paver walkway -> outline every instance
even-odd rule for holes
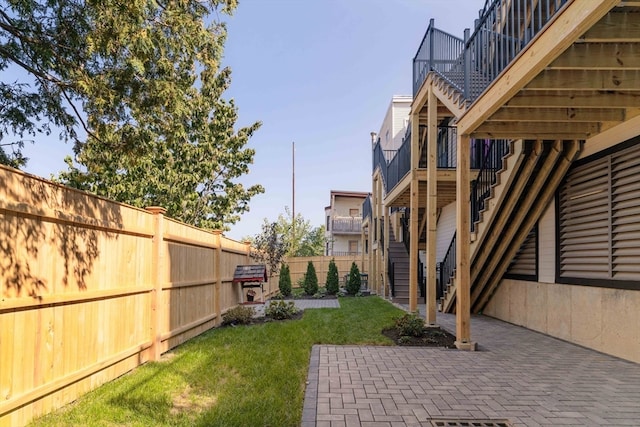
[[[640,426],[640,365],[609,356],[494,319],[480,316],[472,318],[472,337],[479,343],[479,351],[471,352],[435,348],[319,345],[313,347],[303,413],[302,427],[379,426],[432,426],[431,419],[458,419],[507,420],[516,426],[547,426],[568,425],[591,426]],[[438,314],[438,324],[452,333],[455,328],[455,316]],[[476,424],[442,424],[474,426]]]

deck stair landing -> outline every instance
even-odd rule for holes
[[[569,140],[543,141],[524,141],[524,158],[514,163],[515,167],[508,178],[499,181],[492,198],[498,195],[503,200],[495,201],[490,200],[485,203],[486,209],[483,216],[485,225],[478,224],[482,234],[471,245],[471,310],[476,313],[482,310],[499,284],[511,261],[553,196],[572,163],[580,152],[580,141]],[[455,312],[456,285],[454,277],[448,285],[441,303],[442,312]]]

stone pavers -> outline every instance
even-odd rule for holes
[[[479,351],[471,352],[434,348],[363,346],[313,346],[302,421],[302,427],[376,426],[432,426],[429,420],[446,418],[483,419],[506,419],[517,426],[547,426],[568,425],[591,426],[640,426],[640,365],[615,358],[519,327],[479,315],[472,319],[472,337],[479,343]],[[452,332],[455,327],[455,317],[438,313],[438,324]]]

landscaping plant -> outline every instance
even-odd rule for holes
[[[315,295],[318,291],[318,281],[314,265],[311,260],[308,263],[307,269],[304,280],[304,290],[307,295]]]
[[[423,335],[425,323],[424,319],[420,317],[418,313],[414,312],[415,313],[407,313],[400,317],[395,320],[396,327],[399,331],[401,336],[405,337],[419,337]]]
[[[352,262],[351,268],[350,270],[348,282],[346,286],[347,293],[351,295],[355,295],[360,292],[361,284],[361,278],[359,270],[355,262]]]
[[[298,311],[293,301],[272,301],[269,305],[265,310],[265,316],[273,319],[278,320],[291,319]]]
[[[328,269],[326,281],[326,286],[325,284],[327,294],[334,295],[338,293],[339,289],[339,273],[334,259],[332,258],[329,264]]]
[[[225,325],[234,324],[232,325],[241,324],[249,324],[254,316],[255,312],[254,308],[241,305],[235,307],[230,309],[222,315],[223,320],[222,324]]]
[[[292,290],[292,286],[289,267],[287,264],[283,263],[280,270],[279,283],[279,289],[280,293],[283,297],[287,297],[291,295]]]

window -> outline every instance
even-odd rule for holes
[[[348,242],[349,252],[351,254],[357,254],[358,250],[358,241],[356,240],[351,240]]]
[[[326,230],[330,230],[330,216],[327,216],[326,219]]]
[[[356,209],[349,209],[349,216],[353,217],[357,217],[361,215],[360,214],[359,209],[355,208]]]
[[[616,151],[608,151],[589,161],[585,160],[571,169],[558,193],[558,218],[557,237],[559,249],[556,277],[558,282],[632,289],[640,289],[640,144],[640,138],[636,138]]]

